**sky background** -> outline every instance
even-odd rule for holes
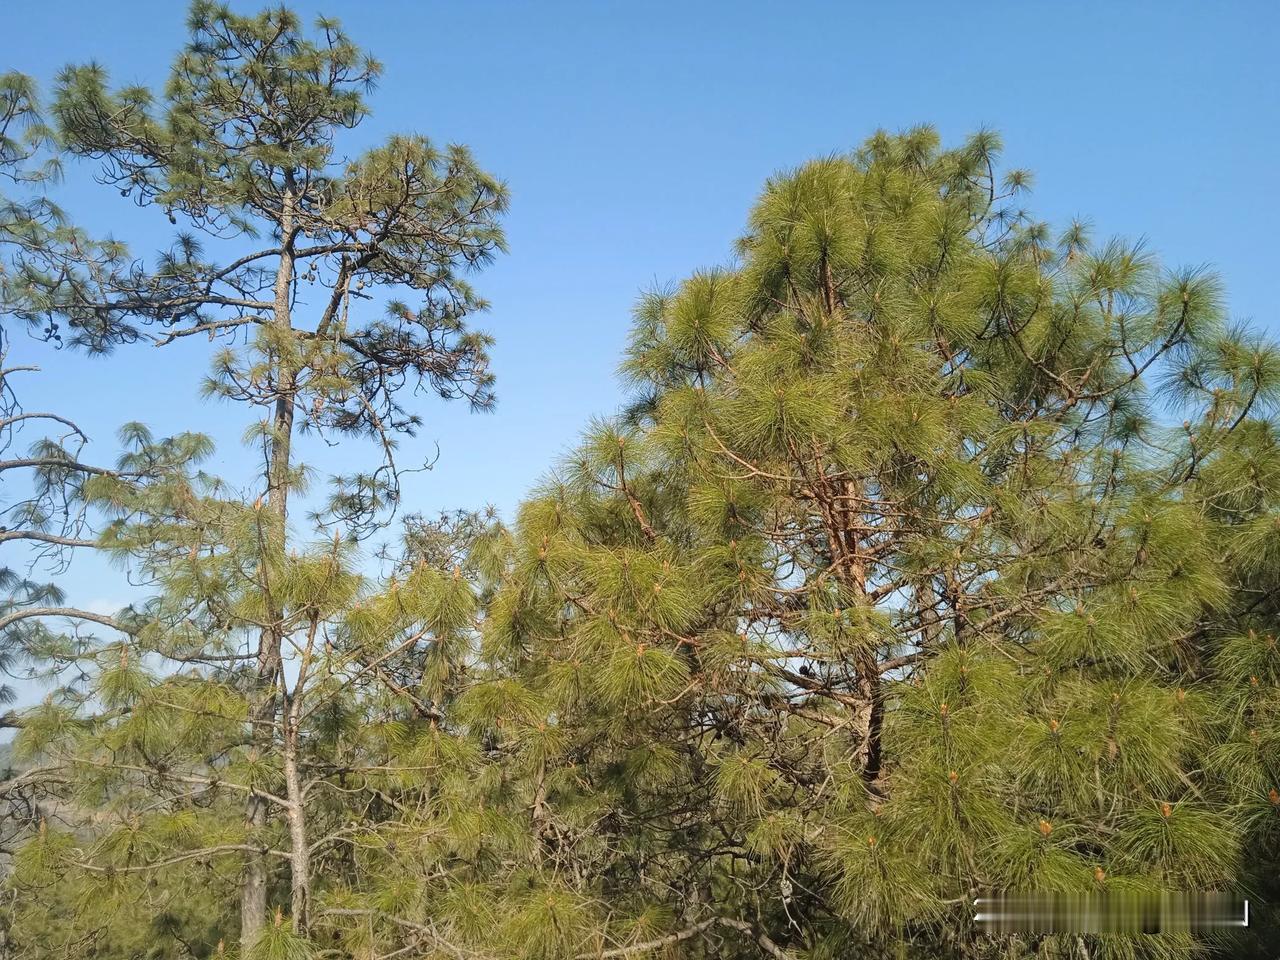
[[[508,182],[513,200],[506,226],[510,252],[475,280],[494,308],[477,323],[496,337],[497,411],[478,416],[424,397],[422,436],[402,447],[402,464],[441,449],[436,469],[407,482],[408,507],[420,511],[494,504],[507,516],[592,417],[614,411],[623,397],[616,371],[638,293],[726,261],[767,176],[820,155],[849,151],[875,130],[932,122],[948,144],[985,125],[1003,134],[1006,165],[1031,168],[1037,180],[1027,206],[1058,227],[1077,215],[1093,221],[1097,236],[1144,237],[1168,266],[1209,263],[1226,279],[1232,315],[1280,332],[1280,270],[1277,265],[1280,5],[1273,2],[984,3],[542,2],[331,0],[292,4],[306,19],[333,14],[385,67],[370,119],[338,145],[353,156],[396,131],[469,144],[483,167]],[[199,429],[219,442],[212,470],[247,482],[253,462],[238,442],[250,414],[235,405],[201,403],[197,392],[210,352],[200,337],[162,350],[137,344],[104,361],[55,352],[18,337],[11,359],[44,367],[21,387],[28,409],[53,409],[76,418],[94,438],[88,460],[113,459],[115,428],[127,420],[145,420],[157,434]],[[184,3],[171,0],[15,2],[0,13],[0,68],[30,72],[47,91],[61,65],[93,59],[106,65],[115,83],[160,85],[186,36]],[[93,183],[93,164],[72,165],[57,197],[90,233],[113,232],[147,256],[168,241],[168,221]],[[117,572],[86,556],[59,578],[77,604],[108,611],[131,597]],[[323,466],[333,457],[304,443],[304,458]],[[234,10],[252,12],[261,4],[236,0]]]

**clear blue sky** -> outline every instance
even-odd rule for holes
[[[496,505],[508,512],[594,414],[611,412],[622,399],[615,372],[637,292],[726,259],[765,177],[819,154],[849,150],[877,128],[933,122],[950,142],[985,124],[1004,134],[1007,163],[1036,172],[1032,211],[1058,225],[1079,214],[1094,221],[1099,235],[1144,236],[1169,265],[1210,262],[1225,276],[1233,315],[1277,328],[1280,274],[1277,268],[1280,6],[1273,2],[987,3],[539,2],[309,1],[293,5],[306,16],[334,14],[386,67],[370,118],[344,146],[353,154],[395,130],[470,143],[482,165],[511,185],[510,253],[477,280],[495,308],[480,323],[497,336],[498,410],[480,418],[424,399],[427,426],[416,449],[442,448],[437,469],[411,482],[412,508]],[[247,412],[197,400],[208,343],[184,348],[132,347],[109,361],[91,361],[20,345],[20,356],[42,363],[47,373],[24,389],[30,407],[52,407],[80,418],[94,436],[98,460],[113,455],[113,429],[123,420],[144,419],[159,433],[197,428],[220,442],[215,469],[245,479],[250,463],[238,443]],[[52,0],[8,5],[2,67],[30,72],[46,87],[66,62],[98,59],[118,82],[160,84],[185,34],[185,5],[177,0]],[[92,167],[73,167],[60,195],[76,219],[94,231],[113,230],[147,254],[163,242],[167,222],[90,182]],[[64,579],[76,600],[105,607],[122,598],[114,574],[80,561]]]

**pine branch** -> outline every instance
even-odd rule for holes
[[[135,626],[126,624],[111,616],[68,607],[29,607],[15,610],[0,616],[0,631],[19,621],[34,618],[63,618],[89,621],[110,627],[122,633],[131,635],[137,631]]]
[[[13,530],[0,528],[0,543],[16,540],[26,540],[60,546],[71,547],[94,547],[99,546],[98,541],[86,539],[63,536],[35,530]]]
[[[109,875],[146,872],[171,866],[192,860],[240,852],[274,856],[285,859],[289,858],[289,852],[248,844],[225,844],[189,851],[167,858],[142,864],[134,864],[125,866],[99,865],[84,861],[70,861],[77,867],[93,873]]]
[[[606,960],[610,958],[624,957],[639,953],[654,951],[688,940],[717,925],[725,922],[723,918],[712,917],[673,933],[655,939],[626,946],[599,951],[592,951],[579,954],[576,960]]]

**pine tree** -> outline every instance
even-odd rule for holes
[[[1275,442],[1280,353],[1256,334],[1226,325],[1220,281],[1204,270],[1165,270],[1138,244],[1091,242],[1082,223],[1056,237],[1017,205],[1030,175],[997,172],[999,140],[987,131],[948,151],[923,127],[772,178],[755,206],[734,267],[705,271],[641,301],[624,370],[637,394],[625,416],[596,424],[557,476],[522,508],[504,581],[486,612],[484,652],[493,674],[464,697],[470,718],[513,763],[498,799],[528,817],[538,848],[488,883],[507,951],[523,956],[943,956],[1176,957],[1196,951],[1188,935],[992,938],[973,924],[972,899],[993,889],[1061,892],[1247,889],[1243,859],[1261,876],[1277,864],[1275,613]]]
[[[137,86],[112,91],[97,64],[68,68],[59,78],[52,109],[63,150],[101,163],[101,181],[183,227],[152,267],[142,265],[121,242],[19,248],[8,288],[18,317],[34,327],[66,332],[68,345],[101,353],[141,340],[161,347],[197,335],[220,341],[205,393],[268,411],[248,434],[264,458],[260,484],[244,492],[198,471],[202,442],[156,440],[140,428],[129,430],[122,469],[83,485],[86,501],[116,518],[100,540],[156,589],[153,601],[101,622],[119,635],[73,653],[87,675],[25,720],[21,748],[86,803],[112,809],[118,829],[99,831],[89,850],[68,847],[59,859],[68,896],[102,896],[100,874],[115,898],[97,900],[108,912],[70,910],[83,929],[58,912],[67,900],[36,904],[28,927],[65,924],[66,949],[82,949],[95,921],[116,922],[107,906],[131,903],[163,870],[165,902],[189,918],[213,896],[221,914],[239,914],[241,952],[274,956],[305,948],[312,895],[312,850],[321,843],[308,824],[308,789],[349,771],[308,737],[341,737],[344,689],[387,671],[386,660],[420,653],[466,604],[423,622],[437,594],[455,598],[454,581],[419,574],[411,592],[362,583],[355,569],[355,547],[378,530],[400,496],[396,441],[422,423],[400,398],[406,386],[487,409],[493,401],[487,337],[468,328],[465,319],[485,306],[464,277],[501,250],[505,188],[478,168],[463,146],[438,149],[422,136],[395,136],[348,162],[336,160],[336,139],[368,114],[363,94],[381,72],[332,19],[320,19],[312,37],[286,8],[241,17],[222,5],[198,0],[189,13],[190,38],[161,94]],[[372,439],[381,455],[371,468],[336,478],[314,531],[325,543],[313,548],[288,511],[307,478],[293,439],[300,430]],[[48,829],[26,850],[18,884],[47,884],[48,856],[75,839]],[[238,911],[228,911],[203,872],[216,867],[224,887],[226,857],[242,865]],[[271,926],[269,905],[280,859],[288,862],[290,913]],[[387,615],[362,629],[350,603],[389,596]],[[413,291],[416,306],[385,298],[398,290]],[[279,815],[288,826],[283,852],[276,847]],[[136,483],[138,470],[160,473],[155,483]],[[242,823],[227,812],[239,803]]]
[[[457,151],[438,158],[421,140],[395,140],[342,170],[331,169],[329,136],[363,114],[358,87],[375,73],[331,22],[310,42],[285,11],[247,18],[197,3],[191,42],[158,108],[145,90],[110,92],[94,67],[65,74],[54,110],[70,150],[104,160],[108,180],[200,230],[268,235],[266,245],[215,267],[188,235],[150,273],[133,267],[122,246],[20,245],[6,295],[29,323],[97,351],[136,339],[225,338],[207,392],[269,409],[251,437],[263,449],[264,475],[247,489],[201,472],[207,441],[125,429],[121,462],[74,483],[74,498],[110,521],[93,540],[154,588],[149,601],[99,621],[110,638],[47,635],[46,657],[81,674],[21,719],[25,777],[55,801],[16,856],[11,939],[20,956],[469,957],[1159,957],[1264,955],[1273,916],[1252,940],[1177,935],[993,936],[973,923],[972,898],[991,890],[1152,893],[1213,888],[1273,898],[1280,851],[1280,656],[1276,653],[1280,363],[1266,339],[1225,322],[1221,283],[1204,270],[1166,271],[1138,244],[1092,242],[1081,223],[1057,237],[1018,206],[1030,175],[998,172],[999,139],[986,132],[949,151],[924,127],[773,177],[753,210],[736,262],[641,300],[624,369],[636,396],[622,416],[593,423],[580,447],[504,528],[491,514],[412,515],[378,573],[357,553],[398,497],[394,459],[344,478],[300,535],[295,506],[306,475],[291,446],[300,426],[374,438],[387,456],[418,420],[398,389],[404,378],[485,407],[492,399],[483,341],[461,323],[480,303],[457,273],[497,250],[502,191]],[[396,284],[419,290],[427,304],[376,323],[348,323],[377,291]]]

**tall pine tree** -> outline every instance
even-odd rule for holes
[[[973,899],[988,890],[1135,891],[1242,889],[1245,860],[1275,868],[1280,819],[1276,626],[1276,401],[1280,394],[1280,353],[1255,334],[1226,325],[1220,283],[1204,270],[1165,270],[1137,244],[1092,242],[1079,223],[1057,238],[1015,205],[1029,175],[997,172],[998,139],[986,132],[949,151],[924,127],[774,177],[754,207],[735,267],[705,271],[641,302],[624,370],[637,394],[625,417],[597,424],[551,483],[521,510],[507,576],[488,611],[484,651],[496,675],[467,693],[469,716],[511,760],[508,804],[526,811],[538,848],[489,881],[493,898],[505,893],[506,949],[523,956],[941,956],[1176,957],[1196,952],[1190,935],[992,938],[973,924]]]
[[[32,244],[18,251],[8,289],[19,317],[35,327],[64,331],[69,345],[100,353],[141,340],[161,347],[198,335],[220,342],[205,392],[264,412],[248,436],[263,454],[261,479],[244,492],[196,472],[194,448],[152,488],[127,475],[174,452],[170,444],[131,428],[123,469],[85,488],[86,499],[117,517],[101,543],[128,561],[157,590],[153,602],[115,617],[96,617],[120,637],[82,654],[88,686],[70,687],[24,725],[22,749],[95,804],[114,804],[122,829],[102,834],[92,856],[70,855],[78,869],[119,879],[118,853],[139,873],[224,853],[240,861],[239,946],[289,949],[268,937],[306,937],[312,880],[304,726],[319,711],[318,690],[369,652],[335,649],[325,628],[358,590],[351,554],[399,498],[396,440],[422,422],[401,396],[421,389],[486,410],[493,401],[486,337],[466,327],[466,317],[485,307],[464,276],[501,250],[505,190],[456,145],[439,150],[422,136],[395,136],[350,161],[337,160],[336,139],[367,116],[363,94],[381,71],[332,20],[321,19],[310,37],[286,8],[248,16],[199,0],[189,12],[190,38],[161,93],[133,86],[112,92],[99,66],[69,67],[59,78],[52,109],[63,149],[100,162],[102,182],[181,225],[172,245],[148,267],[118,241],[95,247]],[[302,534],[290,517],[290,503],[307,476],[293,445],[301,430],[372,439],[379,453],[371,466],[337,478],[318,519],[323,529]],[[200,821],[196,834],[182,834],[192,804],[209,803],[241,763],[250,767],[234,785],[244,812],[234,843],[209,834],[231,829],[222,816]],[[287,824],[290,923],[269,925],[274,841],[279,818]],[[59,841],[44,830],[29,853],[36,876]],[[389,642],[398,622],[382,624],[377,643]],[[425,628],[394,652],[429,641]],[[386,298],[398,290],[415,296],[413,306]],[[329,538],[324,548],[305,548],[315,532]],[[180,672],[155,675],[156,663],[181,666]],[[353,683],[373,669],[366,664],[344,682]],[[86,942],[73,924],[67,943]],[[167,893],[180,904],[182,884]],[[117,904],[131,893],[117,886]]]

